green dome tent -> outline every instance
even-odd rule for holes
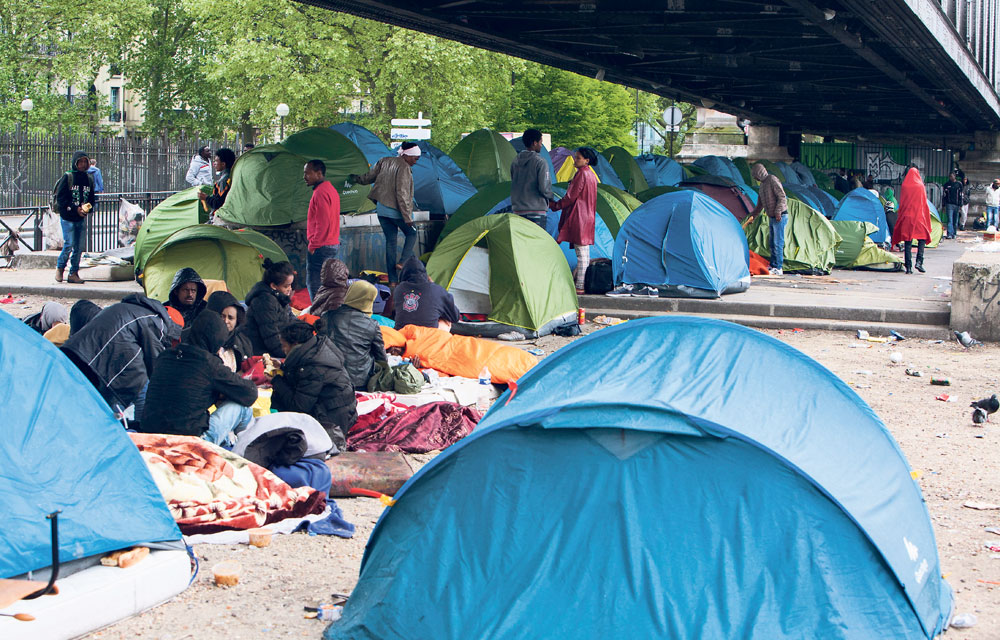
[[[605,216],[599,209],[604,201],[601,194],[611,196],[624,206],[624,209],[616,209],[615,214],[619,222],[616,228],[613,223],[606,220],[612,233],[616,235],[620,226],[631,212],[638,208],[643,203],[638,198],[630,193],[609,185],[598,183],[598,194],[597,203],[599,215]]]
[[[602,155],[609,161],[628,193],[635,194],[648,189],[649,185],[634,157],[621,146],[613,146],[603,151]]]
[[[239,157],[233,169],[232,186],[225,203],[217,212],[217,216],[227,222],[239,225],[269,227],[305,221],[312,190],[303,180],[303,164],[312,159],[322,160],[326,165],[326,177],[337,189],[340,196],[342,213],[368,212],[375,206],[366,198],[371,186],[355,185],[345,190],[344,184],[350,174],[364,174],[370,169],[363,152],[346,136],[327,128],[309,128],[290,136],[282,143],[257,147]]]
[[[466,136],[454,147],[449,155],[478,190],[487,185],[511,181],[510,168],[517,154],[511,143],[498,133],[488,129],[481,129]]]
[[[731,159],[734,165],[740,173],[743,178],[744,185],[753,186],[756,181],[752,179],[749,162],[744,156]]]
[[[929,199],[927,200],[930,214],[931,234],[931,241],[926,246],[930,248],[934,248],[938,247],[944,234],[944,226],[941,221],[939,211]]]
[[[141,273],[149,256],[163,240],[180,229],[208,222],[208,213],[197,196],[202,187],[192,187],[169,196],[155,207],[144,220],[136,237],[134,260],[136,274]]]
[[[287,257],[277,244],[262,234],[251,230],[234,231],[218,226],[203,224],[185,228],[175,232],[158,245],[147,259],[142,279],[146,295],[162,302],[168,299],[170,286],[175,273],[183,267],[192,267],[203,279],[225,280],[228,290],[241,301],[256,282],[260,281],[263,271],[262,262],[266,257],[274,262],[285,261]]]
[[[877,226],[869,222],[853,221],[830,221],[833,227],[841,238],[835,252],[837,268],[889,271],[899,271],[901,263],[901,259],[879,247],[867,235],[878,231]]]
[[[663,185],[651,188],[637,194],[636,197],[640,202],[646,202],[662,194],[672,192],[686,190],[680,187]]]
[[[798,200],[788,199],[789,218],[785,228],[783,267],[785,272],[802,273],[813,275],[827,274],[834,268],[836,261],[836,248],[841,239],[831,223],[819,212]],[[759,215],[745,230],[749,248],[765,259],[770,258],[769,240],[770,230],[767,215]]]
[[[452,329],[454,333],[494,336],[514,330],[528,337],[546,335],[557,327],[575,322],[578,305],[573,277],[563,253],[553,239],[539,226],[519,216],[511,214],[499,214],[481,217],[462,225],[438,244],[427,265],[428,276],[451,292],[460,311],[469,314],[486,314],[489,323],[456,323]]]

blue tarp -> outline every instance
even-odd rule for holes
[[[454,161],[444,152],[424,140],[418,143],[422,154],[418,161],[412,168],[414,188],[414,198],[418,209],[425,210],[437,215],[451,215],[469,198],[476,194],[477,190]]]
[[[101,554],[138,544],[181,540],[181,535],[140,454],[103,399],[70,360],[42,336],[5,312],[0,311],[0,403],[3,413],[0,443],[0,489],[3,523],[0,527],[0,579],[51,566],[50,523],[45,516],[61,509],[58,522],[61,561],[66,561]]]
[[[746,184],[740,172],[730,159],[719,156],[710,155],[698,158],[693,164],[704,169],[713,175],[729,178],[737,184],[742,185]]]
[[[547,148],[543,144],[541,150],[539,153],[545,161],[549,169],[550,181],[551,185],[557,183],[556,172],[552,158]],[[524,145],[521,137],[518,136],[511,140],[512,145],[518,153],[524,150]]]
[[[698,191],[679,191],[664,194],[650,200],[632,212],[623,225],[616,238],[612,260],[616,283],[641,283],[654,286],[689,287],[720,295],[739,287],[741,283],[749,283],[748,248],[744,231],[732,213],[712,198]]]
[[[930,518],[903,454],[885,426],[857,394],[831,372],[797,350],[761,332],[716,320],[673,316],[633,321],[580,338],[540,362],[499,399],[473,432],[422,468],[396,495],[396,505],[384,511],[368,542],[358,583],[340,619],[325,631],[326,640],[383,638],[604,639],[610,638],[871,639],[932,638],[944,628],[952,605],[952,591],[943,580]]]
[[[343,122],[329,127],[350,139],[362,152],[370,166],[374,166],[380,158],[396,155],[388,146],[371,131],[364,127],[351,122]]]
[[[888,242],[890,238],[883,205],[878,197],[869,190],[859,187],[847,193],[837,206],[832,219],[836,221],[853,221],[868,222],[877,226],[878,230],[868,235],[874,242],[879,243]]]
[[[661,186],[677,186],[685,177],[683,167],[672,159],[666,156],[650,154],[643,154],[635,158],[650,188]]]

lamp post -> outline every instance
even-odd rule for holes
[[[33,102],[28,96],[21,102],[20,107],[24,113],[25,119],[25,129],[27,129],[28,123],[28,117],[30,112],[34,106]]]
[[[284,118],[288,115],[290,110],[288,105],[284,103],[279,103],[276,108],[276,113],[280,119],[280,136],[282,140],[284,139],[283,124]]]

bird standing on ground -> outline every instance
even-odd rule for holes
[[[988,415],[986,411],[979,407],[975,407],[972,417],[973,423],[977,424],[982,424],[988,421]]]
[[[956,339],[966,350],[974,346],[979,346],[983,344],[980,341],[976,340],[966,331],[961,332],[955,331],[953,332],[956,338]]]
[[[1000,400],[995,393],[991,397],[972,402],[970,406],[974,408],[980,408],[990,415],[1000,410]]]

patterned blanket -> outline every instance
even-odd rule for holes
[[[309,487],[292,488],[269,471],[198,437],[131,433],[131,438],[138,448],[183,534],[202,534],[234,529],[250,529],[291,517],[299,517],[324,511],[325,494]]]
[[[434,402],[416,407],[406,408],[388,399],[372,399],[382,403],[376,410],[361,415],[347,436],[348,451],[382,451],[420,453],[445,449],[473,431],[481,416],[475,409],[450,402]],[[359,414],[363,408],[359,402]]]

